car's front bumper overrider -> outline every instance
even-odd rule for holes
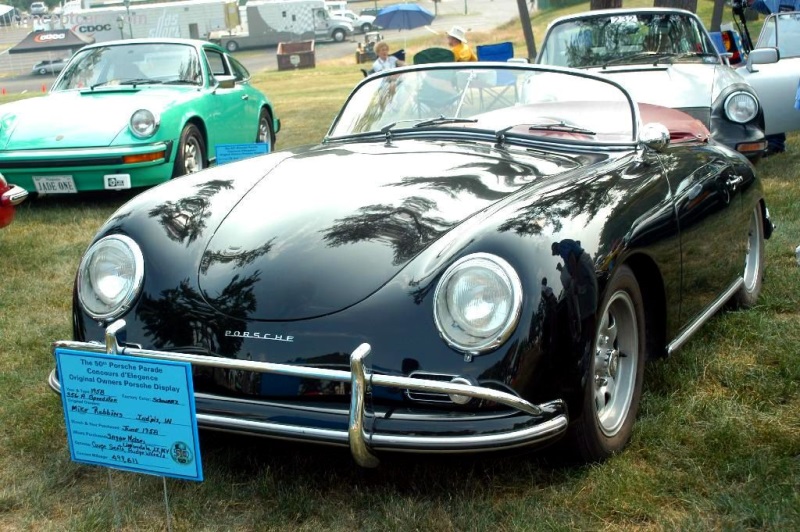
[[[209,429],[268,436],[278,438],[348,446],[356,462],[363,467],[375,467],[379,463],[372,451],[447,452],[469,452],[495,450],[544,444],[564,434],[568,424],[566,405],[560,400],[537,405],[509,393],[480,386],[371,373],[365,368],[364,361],[371,351],[369,344],[361,344],[350,354],[350,371],[220,358],[182,353],[149,350],[121,345],[117,337],[125,327],[124,321],[119,320],[106,328],[105,345],[95,342],[58,341],[52,344],[53,353],[59,348],[172,361],[188,362],[193,365],[349,383],[352,389],[346,429],[302,424],[302,407],[295,410],[283,404],[279,408],[290,411],[294,415],[280,416],[281,421],[232,414],[224,408],[214,410],[203,405],[237,400],[196,393],[198,426]],[[476,425],[481,423],[481,416],[449,413],[439,419],[458,422],[459,430],[443,435],[439,432],[420,430],[419,426],[438,422],[435,413],[399,416],[407,426],[417,428],[407,432],[366,430],[365,419],[374,419],[376,412],[367,412],[367,397],[371,388],[377,386],[405,390],[459,395],[496,403],[512,409],[502,415],[508,422],[505,429],[481,432],[462,430],[472,420]],[[62,388],[54,369],[47,384],[59,394]],[[251,405],[262,406],[261,401],[243,400]],[[277,404],[264,401],[263,408],[273,408]]]

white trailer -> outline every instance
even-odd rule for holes
[[[341,42],[353,33],[353,26],[348,20],[330,16],[323,0],[268,0],[254,1],[250,0],[240,10],[241,23],[239,27],[212,34],[211,40],[218,43],[231,52],[241,49],[274,46],[280,43],[302,40],[330,40]]]
[[[226,15],[231,9],[235,13],[238,9],[236,0],[183,0],[166,3],[142,4],[131,3],[128,7],[119,4],[107,6],[86,7],[87,3],[75,1],[66,3],[61,12],[50,19],[53,29],[68,28],[79,34],[94,38],[97,43],[121,38],[170,37],[208,39],[211,33],[228,28]]]

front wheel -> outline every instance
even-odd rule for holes
[[[367,33],[372,30],[372,25],[369,23],[364,23],[361,27],[362,34],[363,33]]]
[[[746,246],[743,276],[744,283],[735,295],[733,302],[735,306],[742,308],[748,308],[755,305],[759,296],[762,286],[764,266],[764,223],[760,204],[757,204],[751,213]]]
[[[584,461],[591,462],[600,461],[622,450],[629,442],[640,402],[644,370],[645,352],[645,323],[643,302],[640,289],[633,271],[625,265],[619,267],[609,282],[598,314],[595,337],[584,376],[582,412],[570,428],[572,441],[577,452]]]
[[[239,47],[238,43],[235,40],[231,40],[227,42],[225,46],[227,51],[231,53],[238,51]]]
[[[345,39],[346,35],[343,29],[337,29],[332,32],[332,37],[335,42],[343,42]]]
[[[199,129],[195,125],[190,123],[183,128],[180,138],[173,171],[173,177],[178,177],[200,171],[205,167],[206,154],[205,153],[205,143],[202,135]]]

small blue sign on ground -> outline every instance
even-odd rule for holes
[[[247,144],[222,144],[216,145],[216,163],[219,165],[268,153],[270,150],[270,143],[249,143]]]
[[[157,360],[86,352],[60,348],[55,352],[71,458],[75,461],[141,473],[199,481],[203,479],[190,363]]]

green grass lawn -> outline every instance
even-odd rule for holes
[[[78,464],[70,460],[60,402],[44,383],[53,364],[49,342],[71,336],[70,312],[73,278],[80,256],[101,223],[130,195],[93,195],[74,198],[47,198],[22,204],[15,222],[0,233],[0,530],[312,530],[781,530],[800,530],[800,271],[793,252],[800,240],[800,137],[790,134],[787,153],[767,159],[758,166],[777,231],[766,244],[767,274],[759,304],[752,310],[720,313],[674,356],[648,365],[641,411],[629,449],[603,464],[575,466],[550,453],[443,457],[396,456],[385,458],[378,470],[357,470],[347,450],[217,434],[200,434],[205,481],[198,483],[146,476]],[[361,74],[350,58],[318,65],[314,70],[258,73],[253,81],[270,95],[284,124],[277,146],[284,149],[320,140],[338,108]],[[525,48],[518,25],[497,29],[497,40],[511,36],[520,49]],[[546,20],[537,14],[535,32],[541,37]]]

